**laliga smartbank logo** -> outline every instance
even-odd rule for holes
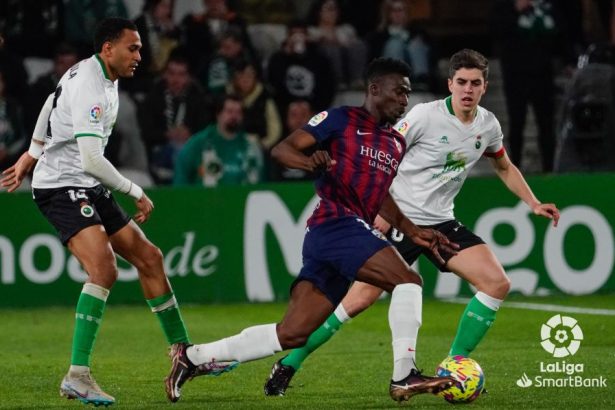
[[[568,316],[562,316],[558,314],[550,318],[541,328],[541,344],[544,350],[551,354],[556,358],[560,358],[574,355],[578,350],[583,339],[583,332],[575,319]]]
[[[531,378],[525,373],[515,382],[520,388],[538,387],[607,387],[607,379],[602,376],[592,378],[585,376],[585,367],[583,363],[575,363],[564,360],[552,362],[540,362],[539,370],[540,374]],[[540,332],[541,346],[548,353],[557,359],[575,355],[579,349],[584,336],[583,332],[576,319],[558,314],[550,318],[546,323],[542,324]]]

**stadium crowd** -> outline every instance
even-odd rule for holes
[[[105,155],[116,166],[132,174],[143,186],[196,184],[206,186],[309,179],[310,175],[280,167],[272,162],[268,151],[277,142],[308,121],[312,115],[345,100],[343,96],[363,95],[363,66],[378,55],[405,60],[412,68],[411,84],[414,91],[442,95],[438,61],[458,46],[475,48],[501,61],[508,125],[503,131],[514,163],[521,165],[527,108],[533,106],[538,131],[539,171],[553,172],[558,132],[558,109],[565,97],[560,78],[573,79],[578,59],[590,44],[615,44],[614,0],[581,0],[562,2],[547,0],[475,0],[453,7],[450,2],[431,0],[298,0],[294,1],[204,0],[200,3],[178,0],[1,0],[0,11],[0,171],[8,167],[27,149],[40,107],[68,68],[92,54],[92,36],[96,22],[109,15],[133,19],[138,28],[143,45],[139,67],[133,79],[119,81],[121,110]],[[178,158],[191,158],[193,166],[177,177]],[[476,21],[492,35],[477,41]],[[482,19],[468,19],[469,25],[460,24],[460,19],[479,15]]]

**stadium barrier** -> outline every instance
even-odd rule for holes
[[[163,188],[148,191],[156,206],[151,219],[142,227],[150,239],[162,249],[167,271],[181,303],[250,302],[280,301],[288,298],[289,287],[301,268],[301,252],[305,223],[316,203],[312,185],[308,183],[262,185],[254,187],[208,189],[188,188],[179,189]],[[615,174],[529,177],[529,182],[539,199],[556,203],[562,212],[560,226],[554,230],[544,218],[536,216],[509,192],[497,178],[470,178],[457,199],[456,216],[490,244],[511,278],[513,291],[529,295],[560,293],[576,295],[615,291],[614,261],[615,241],[613,234],[615,219],[612,190],[615,185]],[[40,214],[28,193],[11,194],[1,193],[0,201],[0,307],[72,305],[86,275],[76,260],[61,244],[52,228]],[[469,295],[471,290],[468,285],[450,273],[438,273],[426,259],[420,258],[417,267],[425,280],[425,296],[448,297]],[[120,259],[118,280],[110,296],[110,303],[143,303],[136,270]],[[135,210],[130,199],[118,198],[127,210]]]

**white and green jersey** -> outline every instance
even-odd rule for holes
[[[450,98],[417,105],[410,110],[403,119],[398,122],[395,127],[405,138],[407,143],[407,150],[390,189],[391,194],[403,213],[417,225],[431,225],[454,219],[454,199],[460,190],[470,170],[482,155],[498,157],[504,154],[502,141],[503,137],[500,125],[494,114],[479,106],[474,121],[470,124],[463,124],[454,114]]]
[[[35,188],[57,188],[65,186],[92,187],[101,182],[83,171],[80,153],[76,138],[83,136],[95,136],[102,139],[103,150],[107,143],[118,113],[118,94],[117,81],[110,80],[104,64],[98,55],[93,55],[70,68],[62,77],[56,89],[43,152],[34,170],[32,185]]]

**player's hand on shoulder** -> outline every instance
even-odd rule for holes
[[[308,165],[311,171],[329,171],[336,163],[336,161],[331,159],[328,152],[324,150],[316,150],[309,158]]]
[[[534,214],[548,218],[553,220],[553,227],[557,227],[560,215],[559,209],[557,208],[555,204],[551,203],[544,204],[539,204],[533,207],[533,212]]]
[[[23,180],[28,174],[37,160],[31,156],[28,152],[24,152],[14,165],[13,165],[2,172],[2,178],[0,181],[1,186],[7,188],[7,192],[13,192],[20,186]]]
[[[144,192],[142,196],[139,200],[136,200],[136,205],[138,210],[134,217],[135,221],[140,224],[141,224],[148,220],[154,208],[154,205],[150,198]]]

